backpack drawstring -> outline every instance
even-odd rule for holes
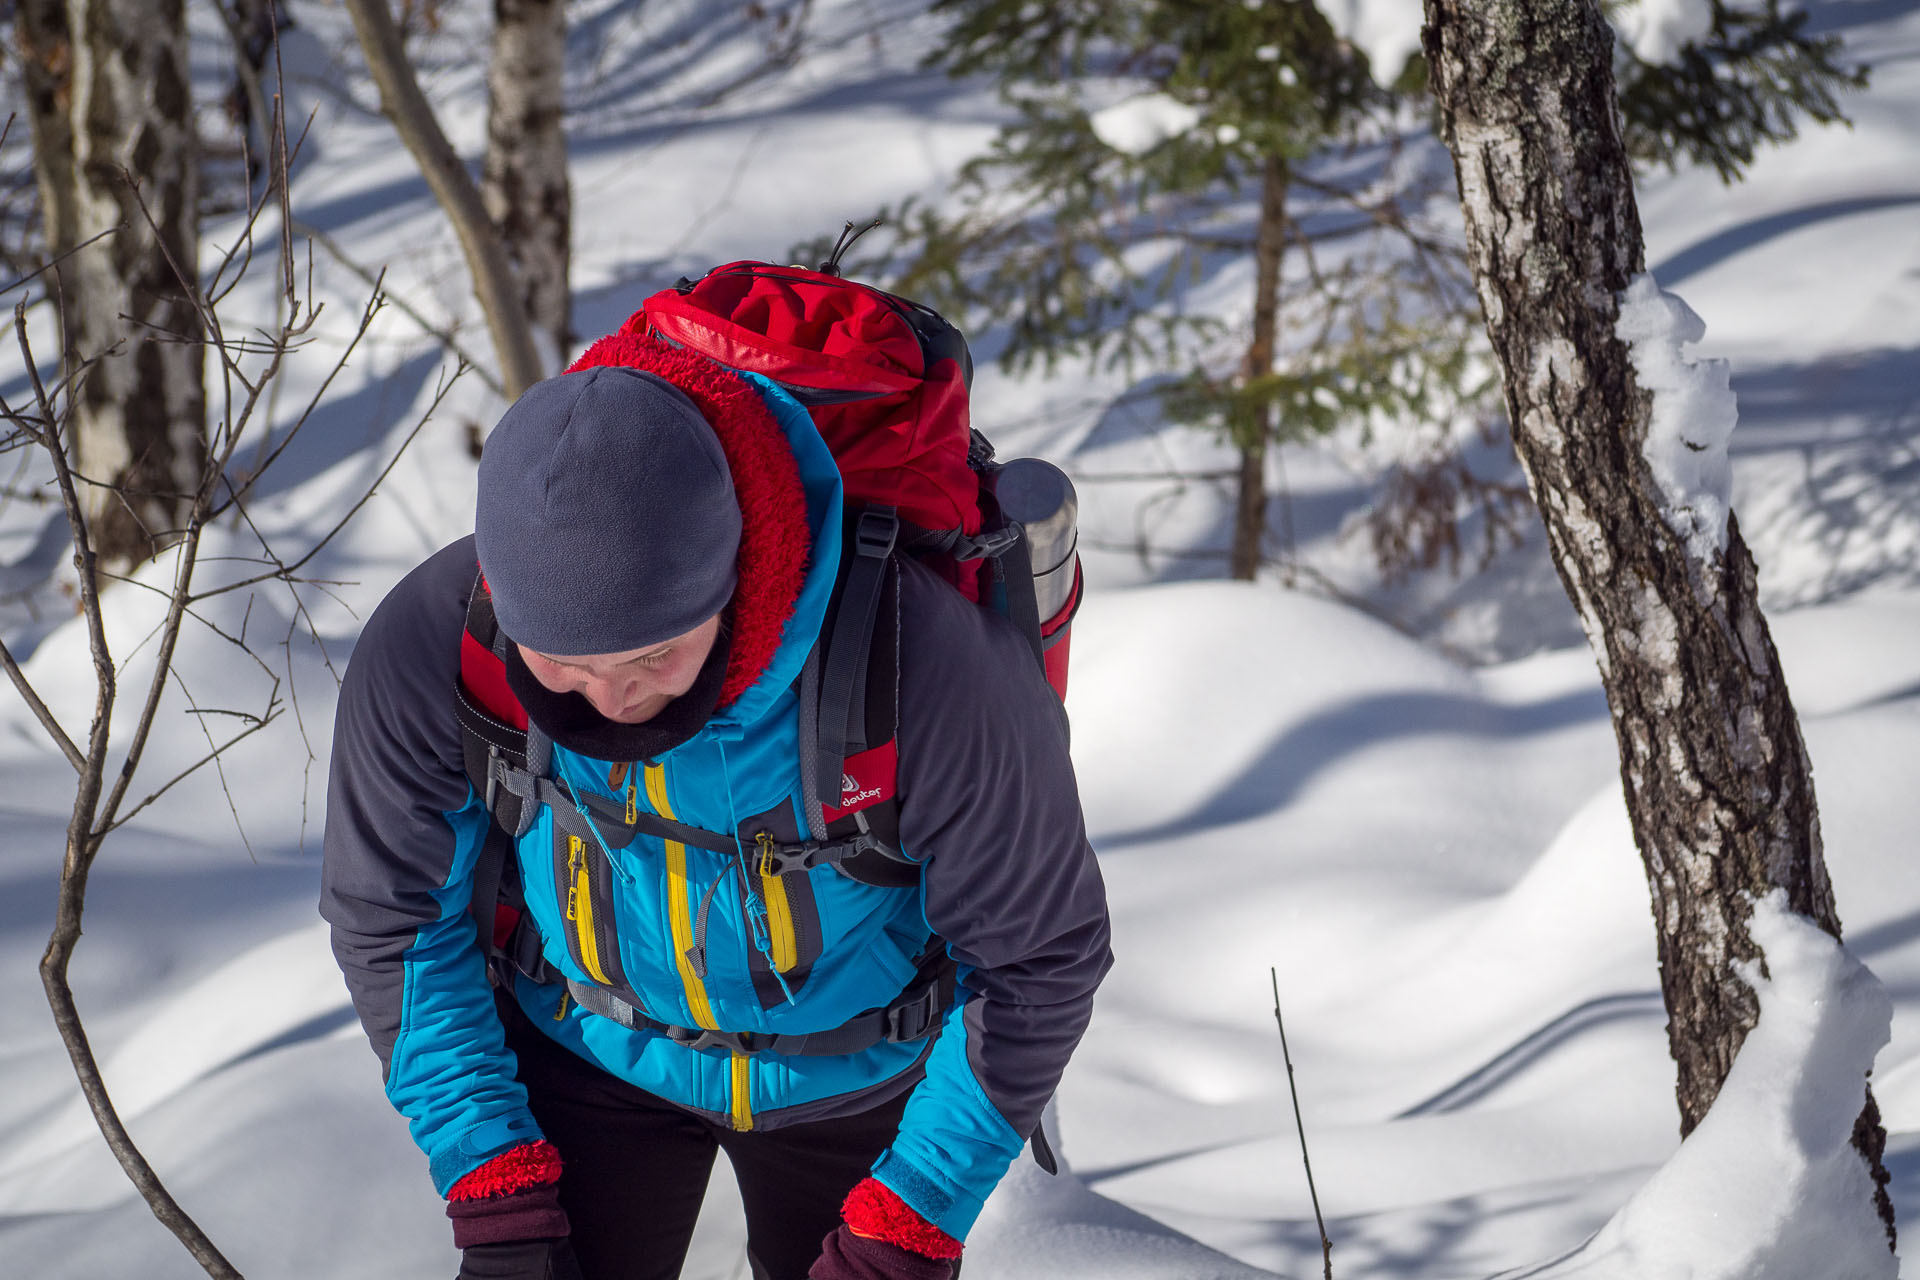
[[[737,855],[746,887],[745,905],[755,947],[761,954],[783,993],[788,1006],[794,1005],[796,1001],[794,994],[773,958],[770,920],[768,911],[752,871],[748,868],[743,851]],[[771,845],[772,837],[763,831],[758,838],[763,849]]]
[[[622,868],[570,779],[566,777],[563,771],[555,771],[556,782],[582,818],[602,851],[612,872],[624,882],[632,884],[631,876]]]
[[[797,1004],[793,991],[773,960],[770,917],[764,899],[758,888],[759,883],[746,860],[744,848],[736,839],[734,864],[740,869],[743,886],[743,906],[754,947],[761,954],[779,986],[788,1005]],[[727,789],[729,810],[738,826],[738,808],[732,791],[732,772],[727,766],[726,746],[722,742],[719,747]],[[763,831],[757,838],[763,850],[772,838]]]
[[[843,256],[860,237],[883,224],[884,218],[876,217],[873,221],[857,229],[851,220],[847,221],[829,256],[817,269],[823,274],[836,277],[841,277],[841,261]]]

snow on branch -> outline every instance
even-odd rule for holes
[[[1660,488],[1663,517],[1696,559],[1706,564],[1725,551],[1732,475],[1726,447],[1737,420],[1737,402],[1730,386],[1730,368],[1724,359],[1697,359],[1683,350],[1703,340],[1706,324],[1679,296],[1662,291],[1650,274],[1641,273],[1620,296],[1615,334],[1628,344],[1639,385],[1654,397],[1643,452]]]
[[[1409,58],[1421,50],[1421,33],[1424,17],[1422,0],[1326,0],[1320,6],[1337,33],[1367,55],[1371,71],[1377,83],[1390,83],[1398,76]]]
[[[1109,147],[1131,156],[1144,155],[1163,142],[1186,133],[1198,123],[1202,114],[1199,108],[1182,102],[1165,93],[1155,92],[1135,96],[1092,113],[1089,122],[1094,134]]]

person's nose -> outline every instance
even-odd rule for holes
[[[634,699],[636,681],[631,677],[619,676],[610,678],[592,679],[587,682],[588,686],[582,691],[603,715],[611,716],[619,713]]]

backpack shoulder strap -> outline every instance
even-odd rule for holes
[[[500,762],[522,771],[530,770],[543,744],[534,742],[527,716],[507,683],[504,648],[507,642],[495,620],[491,599],[483,579],[477,575],[470,598],[461,645],[460,675],[455,690],[455,714],[462,736],[463,762],[471,784],[499,825],[515,836],[524,832],[535,814],[530,801],[499,786]]]
[[[919,867],[900,850],[895,745],[897,726],[899,618],[898,519],[892,508],[867,508],[852,520],[840,581],[820,639],[799,681],[802,799],[809,835],[816,842],[856,840],[862,851],[836,864],[843,874],[863,883],[906,888],[919,883]]]
[[[853,523],[836,601],[825,632],[827,639],[820,667],[821,687],[815,728],[814,781],[819,797],[839,796],[845,760],[869,748],[865,725],[866,679],[875,623],[890,573],[890,559],[898,539],[900,523],[893,507],[864,508]]]
[[[517,826],[524,815],[522,798],[495,788],[495,761],[503,755],[524,769],[528,753],[527,718],[506,682],[501,636],[484,580],[476,574],[461,640],[460,672],[454,691],[456,720],[460,728],[465,769],[475,793],[486,802],[491,818],[475,865],[469,911],[475,920],[479,944],[489,955],[498,954],[512,931],[518,912],[501,910],[502,893],[513,858],[513,835],[508,820]]]

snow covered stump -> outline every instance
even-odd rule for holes
[[[1879,980],[1826,933],[1786,908],[1784,892],[1777,891],[1755,905],[1748,927],[1767,958],[1768,977],[1752,963],[1744,971],[1760,1002],[1761,1018],[1745,1041],[1712,1108],[1680,1148],[1585,1246],[1543,1267],[1509,1274],[1513,1280],[1579,1277],[1588,1280],[1892,1280],[1900,1269],[1873,1208],[1873,1186],[1851,1138],[1863,1081],[1890,1036],[1892,1002]]]

